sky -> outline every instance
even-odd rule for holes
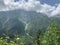
[[[60,0],[40,0],[41,3],[46,3],[53,6],[60,3]]]
[[[0,11],[7,11],[20,9],[28,11],[36,11],[38,13],[43,13],[49,16],[51,16],[60,15],[60,0],[0,0]]]

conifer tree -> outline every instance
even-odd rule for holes
[[[50,26],[49,25],[45,33],[43,38],[42,45],[59,45],[60,41],[60,30],[58,24],[57,25],[54,21]]]
[[[36,33],[34,41],[34,45],[41,45],[41,30],[39,29]]]

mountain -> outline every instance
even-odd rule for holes
[[[15,11],[11,12],[13,11],[10,11],[6,12],[0,12],[0,35],[4,33],[6,34],[10,34],[8,35],[13,34],[19,33],[17,34],[24,34],[25,32],[24,28],[25,30],[25,24],[19,20],[18,21],[17,15],[13,12]]]
[[[58,15],[56,16],[50,17],[51,20],[57,22],[55,23],[60,24],[60,15]]]
[[[16,31],[20,33],[24,33],[25,32],[31,35],[34,35],[37,30],[40,29],[45,30],[47,27],[51,22],[50,18],[46,15],[41,13],[38,13],[34,11],[30,11],[20,10],[15,10],[11,11],[4,11],[6,12],[2,11],[0,13],[0,32],[3,33],[1,32],[6,32],[7,33],[8,31],[9,34],[14,33],[16,33]]]
[[[43,14],[39,14],[38,18],[36,19],[31,23],[30,22],[27,30],[27,31],[31,36],[31,34],[34,35],[38,29],[41,29],[43,33],[45,31],[47,27],[51,24],[51,19],[47,16]]]

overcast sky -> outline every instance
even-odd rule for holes
[[[12,10],[21,9],[28,11],[36,11],[38,13],[43,13],[50,16],[54,16],[60,14],[60,0],[0,0],[0,11],[8,11]]]

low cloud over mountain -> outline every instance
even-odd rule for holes
[[[43,4],[38,0],[26,0],[28,1],[24,0],[0,0],[0,11],[7,11],[11,10],[22,9],[28,11],[36,11],[38,13],[43,13],[49,16],[53,16],[58,15],[60,14],[59,11],[60,13],[60,4],[56,4],[56,6],[52,6],[46,3],[43,3]]]

